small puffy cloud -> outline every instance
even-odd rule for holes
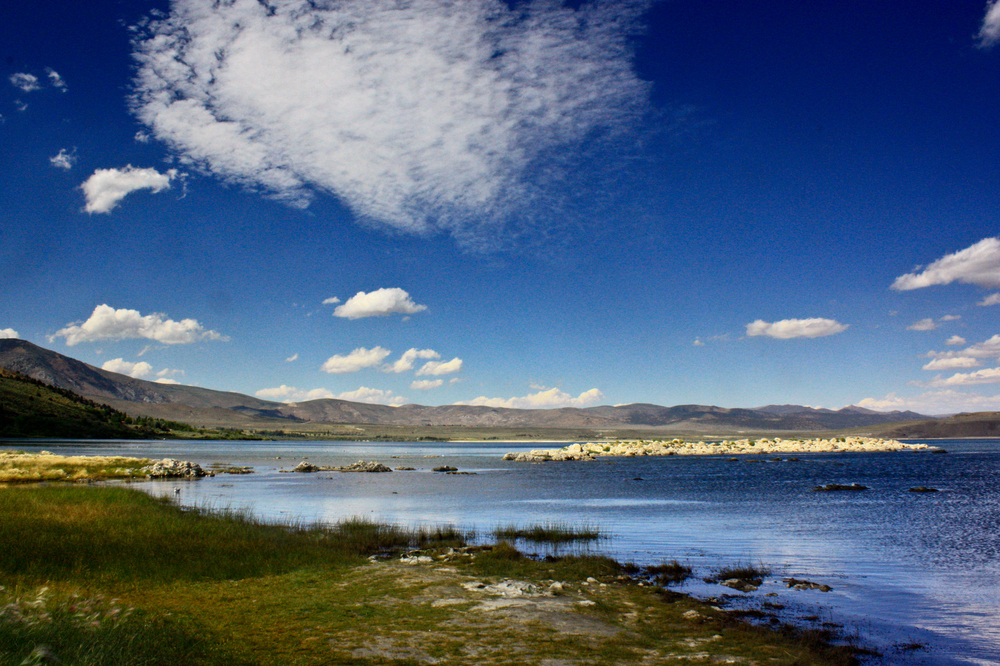
[[[341,299],[337,297],[330,297],[323,300],[322,303],[324,305],[339,304],[341,301]]]
[[[758,320],[746,325],[746,336],[765,336],[778,339],[807,338],[823,337],[840,333],[847,329],[848,325],[842,324],[834,320],[822,318],[809,318],[805,319],[788,319],[770,323],[762,320]]]
[[[953,358],[963,356],[977,358],[1000,358],[1000,333],[980,343],[974,344],[962,350],[942,352],[930,352],[926,355],[931,358]]]
[[[568,407],[574,407],[579,408],[591,406],[597,403],[603,398],[603,394],[596,388],[585,391],[575,398],[557,388],[553,388],[522,397],[516,397],[507,399],[479,397],[471,401],[455,403],[462,405],[483,406],[518,409],[544,409]]]
[[[931,382],[931,386],[940,387],[945,387],[971,385],[988,384],[996,383],[1000,382],[1000,368],[988,368],[968,373],[957,373],[948,378],[938,379]]]
[[[146,144],[150,142],[150,135],[146,132],[141,130],[136,132],[134,136],[134,140],[139,143]]]
[[[291,356],[286,358],[285,361],[288,362],[293,362],[297,360],[298,360],[299,355],[300,354],[296,353]]]
[[[23,92],[26,93],[32,92],[40,89],[41,85],[37,76],[29,73],[14,73],[9,78],[10,83]]]
[[[427,390],[437,388],[443,385],[444,380],[440,379],[433,380],[415,380],[410,385],[410,389],[421,390]]]
[[[164,173],[160,173],[152,168],[136,168],[128,165],[123,169],[97,169],[80,187],[84,193],[86,199],[85,212],[90,213],[110,213],[122,199],[132,192],[147,189],[154,193],[158,193],[170,187],[171,181],[179,175],[176,169],[171,169]]]
[[[74,150],[69,152],[66,148],[60,150],[57,154],[49,159],[49,161],[52,166],[66,170],[70,170],[76,162],[77,158]]]
[[[361,347],[355,349],[347,355],[333,355],[320,367],[322,371],[332,374],[339,374],[356,372],[379,364],[392,352],[379,346],[369,349]]]
[[[986,14],[977,36],[979,48],[990,48],[996,45],[1000,40],[1000,0],[994,0],[988,4]]]
[[[427,349],[419,350],[415,348],[411,348],[402,354],[401,358],[390,365],[384,366],[383,371],[388,372],[399,373],[406,372],[413,369],[416,359],[436,359],[440,358],[439,353],[431,349]]]
[[[360,291],[334,310],[334,316],[343,318],[354,319],[376,316],[384,316],[392,314],[410,315],[425,310],[427,306],[416,304],[405,290],[398,288],[382,288],[368,293]]]
[[[284,402],[288,403],[322,399],[330,399],[335,397],[333,393],[324,388],[319,388],[308,390],[301,390],[292,386],[282,385],[278,387],[262,389],[255,392],[256,396],[266,400],[271,400]]]
[[[961,319],[961,315],[945,315],[940,318],[941,323],[942,322],[956,321]]]
[[[705,346],[705,342],[704,342],[699,338],[701,337],[696,337],[692,344],[694,345],[692,346]]]
[[[417,376],[426,375],[439,376],[458,372],[462,369],[463,363],[462,359],[456,357],[448,361],[444,362],[440,361],[430,361],[424,364],[416,373]]]
[[[959,369],[967,369],[979,366],[978,360],[972,357],[964,357],[960,356],[951,358],[937,358],[924,365],[922,369],[933,371]]]
[[[565,158],[605,137],[626,136],[649,108],[649,85],[632,69],[632,40],[649,0],[591,2],[572,7],[560,2],[505,3],[494,0],[350,0],[334,2],[287,0],[280,2],[173,0],[168,14],[147,23],[135,43],[136,74],[131,109],[156,137],[209,174],[305,207],[317,192],[334,194],[360,218],[413,233],[489,231],[538,207],[548,191],[546,183],[570,172]]]
[[[154,379],[154,383],[170,385],[176,385],[180,383],[172,378],[162,377],[155,380]]]
[[[173,320],[160,312],[143,316],[137,310],[117,309],[104,304],[97,306],[89,318],[81,323],[70,324],[49,337],[50,342],[60,337],[65,338],[67,346],[73,346],[81,342],[90,342],[102,340],[148,339],[167,344],[183,344],[203,340],[228,340],[228,338],[214,331],[205,329],[200,323],[193,319]]]
[[[50,84],[54,87],[64,92],[68,89],[67,85],[61,76],[53,68],[46,68],[46,73],[48,77]]]
[[[102,364],[102,369],[108,371],[117,373],[140,379],[151,376],[153,368],[148,362],[131,362],[125,361],[121,358],[117,358],[109,360]]]
[[[17,331],[11,328],[0,329],[0,339],[18,339],[19,335]]]
[[[935,261],[921,271],[907,274],[897,277],[891,286],[892,290],[905,291],[937,285],[945,285],[956,281],[988,288],[1000,287],[1000,238],[992,237],[983,240],[967,248],[945,256]]]
[[[406,404],[406,398],[401,396],[395,396],[392,391],[371,388],[363,386],[354,391],[344,392],[337,395],[336,398],[347,401],[394,406]]]
[[[925,318],[907,327],[907,330],[920,331],[931,331],[937,329],[937,324],[932,318]]]
[[[967,343],[966,339],[958,335],[953,335],[946,340],[945,344],[952,346],[963,345]]]
[[[1000,293],[994,293],[989,295],[982,300],[977,303],[977,305],[982,306],[987,306],[1000,305]]]

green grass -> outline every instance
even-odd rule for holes
[[[738,564],[738,565],[720,568],[710,578],[706,579],[712,582],[717,582],[732,579],[737,579],[750,582],[759,585],[763,578],[771,574],[771,569],[763,565],[755,565]]]
[[[526,526],[511,524],[497,526],[492,532],[492,536],[499,541],[509,541],[514,542],[521,540],[537,543],[557,545],[570,543],[591,542],[604,538],[599,529],[587,526],[575,526],[562,523],[549,523]]]
[[[652,577],[657,584],[662,585],[675,584],[680,583],[692,576],[693,572],[691,567],[682,564],[676,560],[669,562],[665,562],[659,565],[653,565],[645,567],[645,571]]]
[[[653,653],[732,655],[743,663],[806,664],[850,663],[847,652],[819,644],[803,646],[796,639],[740,625],[702,604],[675,594],[623,582],[623,566],[608,557],[590,555],[538,558],[526,556],[509,543],[453,549],[468,535],[452,527],[412,530],[355,518],[330,527],[265,525],[243,512],[188,510],[128,488],[41,484],[0,488],[0,627],[0,666],[43,663],[48,653],[66,664],[343,664],[426,663],[429,658],[452,664],[540,663],[543,659],[596,664],[638,663]],[[564,612],[543,604],[533,615],[528,605],[497,613],[473,610],[485,599],[460,587],[468,580],[497,582],[506,577],[545,585],[562,580],[566,590],[544,602],[566,602]],[[425,547],[436,559],[430,565],[407,565],[395,560],[369,562],[367,555]],[[697,608],[704,619],[690,620],[682,613]],[[590,633],[588,626],[606,627],[611,631]],[[590,606],[577,606],[574,599],[592,599]]]

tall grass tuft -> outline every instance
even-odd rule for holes
[[[515,542],[519,540],[556,545],[570,543],[590,542],[605,538],[599,529],[588,526],[574,526],[562,523],[547,523],[521,527],[514,524],[500,525],[493,530],[492,535],[497,541],[510,541]]]

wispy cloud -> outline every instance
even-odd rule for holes
[[[1000,238],[992,237],[983,240],[967,248],[940,258],[922,270],[918,269],[913,272],[897,277],[891,286],[892,290],[905,291],[937,285],[945,285],[956,281],[988,288],[1000,287]]]
[[[176,169],[171,169],[164,173],[160,173],[152,168],[136,168],[129,165],[122,169],[98,169],[80,186],[84,193],[86,199],[85,212],[90,213],[108,213],[115,208],[122,199],[132,192],[147,189],[154,193],[158,193],[170,187],[171,181],[179,175]]]
[[[906,327],[907,330],[918,331],[932,331],[937,329],[937,324],[932,318],[924,318]]]
[[[987,11],[978,34],[978,43],[981,48],[990,48],[996,45],[1000,39],[1000,0],[994,0],[987,5]]]
[[[1000,305],[1000,293],[994,293],[989,295],[977,303],[977,305],[982,306],[987,306]]]
[[[299,357],[299,353],[295,353],[291,356],[286,358],[285,361],[290,363],[291,362],[295,362]]]
[[[787,319],[771,323],[759,319],[746,325],[746,336],[765,336],[778,339],[807,338],[823,337],[840,333],[846,330],[849,326],[830,319],[820,318],[809,318],[805,319]]]
[[[346,355],[335,355],[328,358],[321,367],[322,371],[332,374],[340,374],[357,372],[363,369],[377,366],[392,352],[379,346],[369,349],[362,347],[355,349]]]
[[[16,339],[20,337],[17,331],[11,328],[0,329],[0,339]]]
[[[891,393],[882,398],[866,398],[858,402],[858,406],[881,411],[902,410],[910,410],[929,415],[937,415],[961,412],[984,411],[1000,411],[1000,395],[987,396],[963,392],[952,388],[934,390],[912,397],[902,397]]]
[[[537,409],[569,407],[587,407],[598,403],[604,396],[596,387],[582,393],[575,398],[557,388],[552,388],[522,397],[506,398],[490,398],[482,396],[471,401],[454,403],[455,404],[506,408]]]
[[[404,289],[396,288],[382,288],[368,293],[361,291],[334,309],[334,316],[343,318],[354,319],[376,316],[386,316],[392,314],[410,315],[426,310],[427,306],[415,303]],[[326,299],[323,303],[333,302],[333,299]]]
[[[51,85],[57,89],[64,92],[68,90],[67,84],[58,72],[51,68],[46,68],[46,74]]]
[[[9,80],[11,84],[26,94],[40,89],[41,85],[37,76],[29,73],[16,73],[9,76]]]
[[[49,161],[52,166],[66,170],[71,170],[77,159],[75,149],[71,151],[64,148],[60,150],[57,154],[49,159]]]
[[[573,8],[554,2],[508,4],[494,0],[412,0],[359,0],[329,3],[294,0],[268,4],[249,0],[208,4],[200,0],[174,0],[169,16],[149,22],[134,51],[139,64],[132,109],[153,134],[207,172],[304,207],[317,191],[335,194],[362,218],[414,233],[443,230],[464,236],[484,227],[494,230],[514,213],[537,205],[549,188],[540,179],[560,166],[557,159],[599,139],[628,129],[647,110],[649,85],[632,71],[630,40],[647,5],[647,0],[598,1]]]
[[[117,309],[104,304],[97,306],[87,321],[68,325],[48,337],[50,342],[63,337],[68,346],[73,346],[81,342],[90,342],[102,340],[148,339],[167,344],[182,344],[195,342],[201,340],[218,340],[227,341],[227,337],[215,331],[207,330],[195,319],[172,320],[162,313],[142,315],[137,310],[125,309]]]

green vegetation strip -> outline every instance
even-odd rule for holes
[[[854,663],[849,650],[830,647],[816,637],[751,627],[690,599],[655,586],[639,586],[610,558],[581,555],[535,561],[509,545],[466,546],[461,532],[448,528],[415,531],[358,519],[327,527],[263,524],[244,513],[188,510],[128,488],[69,484],[33,484],[0,488],[0,652],[0,664],[44,663],[105,664],[488,664],[557,662],[572,664],[685,663],[715,658],[741,663],[804,664]],[[531,593],[511,599],[489,592],[513,581]],[[373,554],[403,553],[416,549],[406,558],[371,558]]]

